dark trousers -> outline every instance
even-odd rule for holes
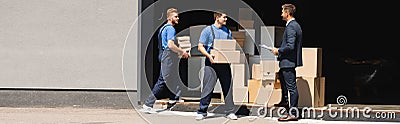
[[[206,65],[204,69],[203,88],[201,94],[200,104],[200,108],[197,111],[198,114],[207,114],[207,110],[209,105],[210,105],[211,100],[213,91],[217,81],[217,79],[219,79],[222,90],[225,100],[224,100],[226,108],[224,112],[227,114],[235,112],[234,111],[234,105],[232,93],[232,76],[230,66],[229,64],[207,64],[206,62]]]
[[[297,114],[295,110],[294,109],[298,107],[298,91],[296,83],[296,72],[295,68],[281,68],[279,71],[279,76],[281,84],[282,93],[281,102],[288,102],[288,91],[290,95],[290,106],[292,109],[293,107],[293,111],[289,112],[293,115],[295,115]],[[289,109],[291,108],[287,108],[285,109]]]
[[[183,84],[180,79],[179,77],[178,70],[178,65],[179,59],[177,54],[169,50],[165,50],[162,54],[160,60],[161,58],[161,67],[160,74],[158,80],[154,86],[151,93],[148,98],[145,102],[145,105],[148,106],[153,107],[154,104],[157,99],[168,98],[171,100],[179,100],[179,97],[181,92],[181,88]]]

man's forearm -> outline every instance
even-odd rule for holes
[[[210,55],[210,53],[209,55],[205,48],[203,44],[201,43],[198,44],[198,49],[200,53],[201,53],[207,57],[211,56]]]
[[[175,52],[181,55],[182,54],[185,52],[187,52],[183,50],[175,45],[173,40],[169,40],[168,43],[168,45],[169,49],[170,49]]]

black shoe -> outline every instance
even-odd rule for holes
[[[278,104],[274,104],[275,107],[283,107],[288,108],[289,107],[289,103],[287,102],[279,102]]]
[[[171,102],[173,103],[168,102],[167,105],[167,109],[171,109],[172,107],[176,105],[177,102]]]

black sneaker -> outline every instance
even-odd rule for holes
[[[171,109],[172,107],[176,105],[177,102],[168,102],[167,105],[167,109]]]

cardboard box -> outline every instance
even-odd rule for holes
[[[279,73],[277,72],[276,71],[275,80],[274,89],[281,89],[281,85],[279,77]]]
[[[315,82],[314,87],[315,85],[314,94],[314,106],[316,107],[320,107],[325,105],[325,77],[317,77],[316,79],[315,77]]]
[[[189,47],[186,48],[181,48],[182,50],[187,51],[188,51],[190,55],[191,48]]]
[[[233,87],[233,99],[234,103],[248,103],[248,88],[246,87]]]
[[[261,26],[260,29],[260,42],[256,43],[262,60],[276,60],[277,57],[270,51],[266,49],[261,48],[257,45],[261,44],[272,47],[280,48],[278,47],[281,45],[282,37],[284,31],[284,27],[274,26]]]
[[[188,41],[181,41],[177,43],[179,44],[190,44],[191,46],[191,44],[190,40],[186,40]]]
[[[183,43],[178,45],[180,46],[178,47],[185,48],[191,48],[191,44],[189,43]]]
[[[302,48],[303,66],[299,67],[296,68],[296,76],[301,77],[299,76],[312,77],[322,77],[322,48]]]
[[[230,64],[232,76],[232,87],[246,87],[247,89],[247,83],[248,77],[246,77],[246,66],[242,63],[238,63],[240,64],[233,63],[235,64]],[[222,89],[220,85],[220,80],[218,79],[216,84],[214,88],[214,92],[222,92]],[[198,76],[201,81],[202,81],[204,73],[204,70],[199,70],[203,73],[198,73],[202,75]],[[197,67],[192,67],[188,66],[191,68],[195,68]],[[204,65],[204,59],[203,61],[203,67]]]
[[[180,37],[176,37],[176,38],[179,42],[186,41],[190,41],[190,36],[178,36]]]
[[[285,29],[285,27],[277,26],[261,26],[261,42],[262,44],[266,44],[268,46],[280,47],[282,41],[282,37]]]
[[[240,27],[239,25],[240,28],[238,29],[254,29],[254,20],[239,20]]]
[[[235,39],[244,39],[246,36],[246,32],[242,31],[232,31],[232,37]]]
[[[271,80],[275,80],[276,76],[275,77],[276,72],[280,71],[279,70],[279,67],[277,67],[278,61],[261,60],[260,63],[261,64],[253,64],[252,69],[252,79],[256,79]]]
[[[254,74],[253,69],[253,64],[260,64],[260,56],[258,55],[249,55],[248,58],[249,74],[250,79],[253,79],[253,72]]]
[[[253,20],[253,11],[249,8],[239,8],[238,19],[241,20]]]
[[[273,89],[272,94],[268,102],[268,107],[271,107],[275,104],[279,103],[281,100],[282,93],[281,89]]]
[[[248,88],[249,96],[248,101],[249,99],[249,103],[253,103],[255,102],[258,95],[259,89],[260,89],[262,84],[262,80],[258,79],[251,79],[249,80],[248,81]]]
[[[261,80],[262,78],[262,66],[263,65],[254,63],[252,66],[252,79]]]
[[[237,44],[236,40],[232,39],[214,39],[214,43],[213,48],[220,51],[235,51],[236,49],[236,44]]]
[[[276,78],[275,73],[277,72],[276,69],[276,62],[278,61],[262,60],[260,62],[262,70],[262,79],[265,80],[275,80],[275,76]]]
[[[245,53],[250,55],[254,55],[255,53],[255,29],[246,29],[244,30],[238,30],[241,31],[247,32],[246,33],[243,50],[244,52]]]
[[[245,65],[243,64],[231,64],[232,80],[233,84],[232,85],[234,86],[231,86],[235,88],[237,87],[241,88],[245,87]]]
[[[240,51],[220,51],[213,49],[209,52],[214,55],[214,62],[217,63],[240,63]]]
[[[325,88],[325,77],[298,77],[296,80],[297,85],[299,94],[299,104],[298,102],[299,107],[318,107],[323,106],[324,102]]]
[[[248,56],[245,54],[240,54],[240,63],[242,64],[248,64]],[[245,65],[247,66],[249,65]],[[247,67],[247,68],[248,68],[249,67]]]
[[[249,103],[261,104],[265,104],[270,98],[272,94],[273,88],[273,86],[274,80],[260,80],[250,79],[252,80],[248,80],[248,84],[249,98]]]
[[[244,47],[245,41],[244,37],[243,39],[235,39],[238,45],[239,46],[241,47],[239,49],[243,49]],[[242,51],[244,50],[240,50]]]

